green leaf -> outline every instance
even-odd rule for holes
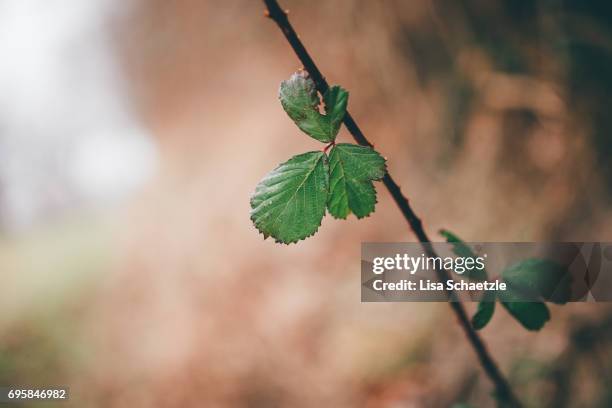
[[[472,325],[477,330],[484,328],[490,321],[494,313],[495,309],[496,293],[491,291],[487,291],[478,305],[477,311],[472,318]],[[439,232],[453,247],[453,251],[458,257],[469,258],[476,258],[477,256],[469,246],[456,235],[449,231],[443,229]],[[486,269],[478,269],[476,267],[466,270],[465,275],[472,280],[483,281],[488,279],[488,275]]]
[[[327,143],[334,141],[339,130],[343,118],[345,114],[348,101],[348,92],[337,86],[329,88],[324,97],[326,115],[320,114],[319,107],[321,102],[314,82],[305,71],[300,71],[293,74],[288,80],[281,82],[279,93],[279,97],[281,104],[288,115],[301,130],[313,138],[322,142]]]
[[[496,296],[495,292],[491,291],[487,291],[484,296],[482,300],[479,302],[478,307],[476,312],[472,318],[472,324],[475,329],[480,330],[486,326],[489,322],[494,314],[495,308],[495,304]]]
[[[272,236],[277,242],[286,243],[293,243],[312,235],[317,231],[325,214],[329,183],[329,168],[326,155],[320,151],[314,151],[295,156],[272,171],[257,185],[255,193],[251,199],[251,219],[256,227],[265,237]]]
[[[536,296],[540,296],[545,300],[560,304],[566,303],[569,299],[571,294],[571,277],[567,268],[551,260],[536,258],[530,258],[519,262],[507,268],[502,272],[502,276],[506,282],[517,290],[521,290],[532,293]]]
[[[335,138],[338,132],[346,113],[348,101],[348,92],[339,86],[331,86],[326,92],[323,99],[324,101],[325,111],[328,118]]]
[[[540,330],[550,318],[550,313],[548,308],[544,302],[526,302],[521,294],[508,286],[506,290],[498,292],[498,296],[502,304],[513,317],[523,325],[527,330]]]
[[[446,239],[448,243],[452,244],[453,248],[453,252],[459,257],[470,258],[476,258],[477,256],[468,245],[457,236],[451,232],[447,230],[442,229],[439,233]],[[487,279],[487,274],[486,269],[479,269],[475,267],[474,268],[466,270],[465,275],[472,280],[483,281]]]
[[[374,211],[376,202],[376,191],[371,181],[381,179],[386,171],[385,159],[372,148],[350,144],[336,144],[332,149],[329,156],[330,168],[330,191],[327,206],[332,217],[344,219],[352,212],[359,218],[365,217]]]
[[[462,241],[458,236],[447,230],[442,229],[439,233],[445,238],[446,238],[447,242],[453,244],[453,251],[457,255],[461,257],[476,257],[476,255],[469,246]]]

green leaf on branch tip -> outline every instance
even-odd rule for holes
[[[508,285],[507,290],[498,292],[498,296],[502,304],[513,317],[525,328],[533,331],[541,329],[550,318],[550,313],[548,308],[545,303],[541,302],[525,301],[523,296]]]
[[[453,248],[453,252],[459,257],[468,258],[476,258],[477,256],[469,246],[456,235],[451,232],[447,230],[442,229],[439,233],[447,240],[447,242],[451,244]],[[465,274],[468,278],[479,281],[483,281],[487,279],[487,274],[486,269],[478,269],[474,267],[474,268],[466,270]]]
[[[343,143],[335,145],[332,149],[329,156],[330,176],[330,190],[327,205],[330,214],[335,218],[345,219],[352,212],[359,218],[366,217],[374,211],[376,202],[376,191],[372,182],[383,178],[386,172],[386,166],[385,159],[377,152],[373,148]]]
[[[278,242],[287,244],[296,242],[312,235],[317,231],[325,214],[329,184],[329,167],[326,155],[320,151],[314,151],[295,156],[272,171],[257,185],[255,192],[251,199],[251,218],[256,228],[266,237],[271,236]]]
[[[279,93],[279,99],[283,108],[289,116],[301,130],[313,138],[324,143],[329,143],[335,140],[346,111],[348,100],[348,92],[338,86],[330,87],[324,95],[325,115],[320,113],[319,108],[321,102],[314,82],[305,71],[297,71],[288,80],[281,82]]]

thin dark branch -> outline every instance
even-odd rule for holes
[[[469,341],[475,351],[484,370],[495,386],[497,397],[501,404],[506,406],[521,407],[520,403],[514,394],[508,382],[502,374],[483,341],[471,324],[462,303],[450,300],[449,304],[455,314]],[[281,8],[276,0],[263,0],[267,8],[267,15],[278,25],[297,56],[315,83],[318,91],[322,94],[328,89],[329,85],[304,46],[290,23],[286,12]],[[423,227],[420,219],[412,209],[406,197],[402,194],[400,186],[395,182],[388,172],[383,178],[383,182],[428,256],[437,257],[430,240]],[[372,143],[367,139],[349,112],[347,112],[343,121],[346,127],[358,144],[373,147]],[[445,281],[450,279],[449,273],[444,269],[437,269],[438,280]],[[448,291],[449,299],[453,295],[452,291]]]

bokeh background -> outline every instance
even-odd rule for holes
[[[322,147],[299,131],[281,109],[277,96],[279,82],[301,67],[276,26],[263,16],[264,5],[257,1],[151,0],[3,0],[0,4],[0,262],[0,384],[5,385],[69,385],[72,407],[447,407],[460,402],[476,407],[492,406],[491,388],[446,304],[360,304],[360,242],[365,241],[412,241],[414,237],[381,184],[377,211],[364,221],[325,218],[317,236],[288,247],[262,238],[249,221],[249,198],[261,177],[291,155]],[[611,241],[612,119],[612,7],[605,2],[529,0],[387,1],[342,0],[309,2],[285,0],[292,22],[329,81],[350,90],[349,109],[367,135],[388,159],[389,168],[433,237],[440,228],[449,228],[468,241]],[[481,334],[528,407],[607,407],[612,405],[612,309],[606,304],[551,305],[552,319],[540,333],[527,332],[502,311]],[[351,141],[344,128],[338,139]]]

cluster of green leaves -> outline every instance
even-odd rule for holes
[[[251,218],[256,228],[266,237],[271,236],[278,242],[287,244],[296,242],[316,233],[327,210],[335,219],[346,219],[351,212],[358,218],[366,217],[374,211],[377,200],[373,181],[382,179],[386,172],[385,159],[372,148],[346,143],[336,144],[335,140],[347,110],[348,92],[339,86],[330,87],[323,96],[323,114],[319,109],[321,101],[314,82],[305,71],[299,71],[281,83],[279,93],[280,102],[286,113],[303,132],[318,141],[328,144],[331,149],[328,156],[325,151],[313,151],[294,156],[265,176],[257,186],[251,201]]]
[[[507,289],[503,291],[487,291],[478,305],[477,311],[472,318],[472,324],[475,329],[479,330],[485,327],[491,319],[495,311],[496,300],[499,300],[503,307],[524,327],[529,330],[540,330],[550,318],[550,313],[545,301],[561,304],[566,303],[570,296],[570,275],[565,267],[551,260],[536,258],[530,258],[518,262],[504,269],[501,274],[501,278],[507,285]],[[454,234],[443,229],[440,234],[453,246],[453,250],[457,256],[466,257],[473,257],[477,256],[469,246]],[[483,281],[489,279],[486,269],[465,271],[467,278],[478,281]]]

